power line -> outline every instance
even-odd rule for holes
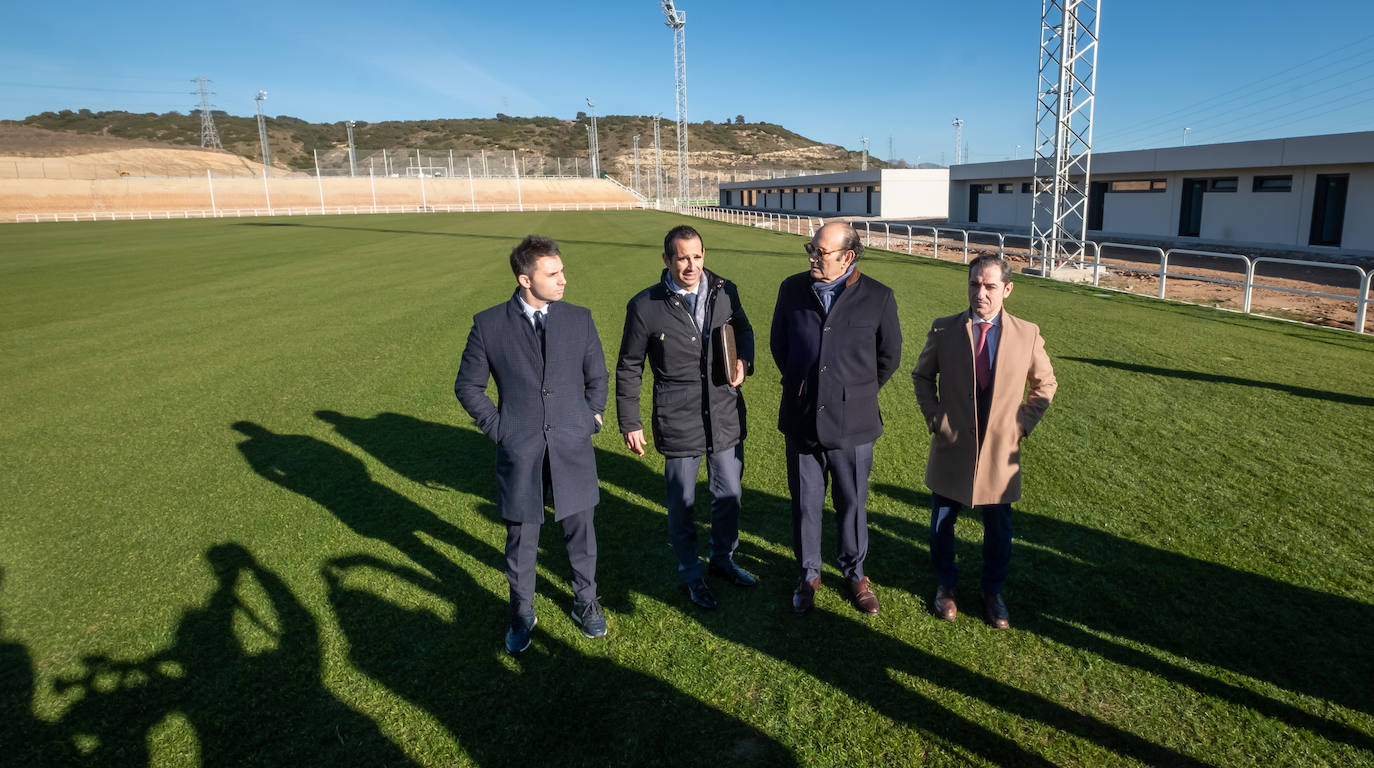
[[[86,92],[119,93],[148,94],[173,94],[182,95],[182,91],[124,89],[66,86],[32,83],[25,83],[6,81],[0,81],[0,86],[56,90],[62,90]]]
[[[1293,84],[1302,85],[1310,81],[1314,73],[1305,73],[1291,83],[1278,85],[1279,91],[1254,101],[1253,87],[1315,65],[1322,66],[1321,61],[1339,54],[1344,50],[1374,39],[1374,35],[1369,35],[1304,62],[1228,90],[1233,96],[1220,99],[1210,97],[1135,124],[1130,128],[1112,136],[1111,145],[1117,146],[1139,142],[1141,136],[1153,137],[1159,135],[1161,124],[1178,122],[1181,115],[1185,122],[1197,123],[1196,119],[1189,119],[1206,109],[1214,112],[1216,107],[1251,98],[1246,107],[1288,94],[1292,90]],[[1374,50],[1366,50],[1355,57],[1355,64],[1322,77],[1328,79],[1363,67],[1370,63],[1359,59],[1374,54]],[[1166,132],[1171,134],[1176,131],[1176,126],[1170,125]]]
[[[1231,113],[1201,120],[1190,126],[1192,134],[1215,135],[1226,127],[1240,123],[1247,123],[1247,130],[1288,117],[1294,108],[1336,91],[1343,92],[1335,101],[1343,101],[1370,91],[1368,89],[1352,92],[1347,91],[1350,86],[1374,79],[1374,73],[1355,80],[1336,84],[1322,90],[1305,94],[1284,104],[1285,112],[1278,117],[1258,123],[1249,123],[1253,119],[1271,114],[1272,110],[1266,109],[1239,115]],[[1158,137],[1172,137],[1175,129],[1170,127],[1137,139],[1141,143],[1148,143]],[[1303,115],[1292,122],[1300,122],[1311,119],[1311,115]],[[1259,104],[1287,94],[1277,94],[1254,104]],[[1232,135],[1246,135],[1246,129],[1237,133],[1232,131]],[[1343,105],[1335,108],[1346,108],[1350,105]],[[1200,126],[1212,126],[1199,130]]]

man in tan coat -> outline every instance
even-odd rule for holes
[[[969,265],[969,310],[935,320],[912,375],[917,399],[932,436],[925,482],[932,491],[930,549],[938,583],[934,607],[939,618],[952,621],[957,615],[955,592],[958,577],[954,556],[954,526],[963,506],[981,507],[984,525],[982,588],[986,621],[997,629],[1009,626],[1007,610],[1000,594],[1011,556],[1011,503],[1021,498],[1020,443],[1036,426],[1055,394],[1057,383],[1037,325],[1003,312],[1003,301],[1013,290],[1010,266],[1002,257],[988,255],[976,257]]]

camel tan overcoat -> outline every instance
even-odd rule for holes
[[[913,374],[916,397],[932,436],[925,482],[932,491],[967,505],[1011,503],[1021,498],[1020,441],[1035,428],[1056,392],[1057,382],[1037,326],[1002,311],[987,428],[980,450],[975,396],[974,335],[971,311],[934,320]]]

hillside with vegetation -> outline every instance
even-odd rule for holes
[[[353,144],[360,149],[399,148],[437,150],[517,151],[554,158],[587,157],[589,118],[580,112],[574,121],[550,117],[511,117],[417,120],[355,123]],[[710,171],[765,168],[835,171],[860,168],[860,154],[836,145],[814,141],[770,122],[747,122],[741,115],[727,122],[706,121],[689,124],[689,145],[693,170]],[[69,149],[87,137],[94,147],[111,140],[125,140],[147,145],[200,147],[201,120],[198,113],[137,113],[80,109],[46,112],[17,121],[0,121],[0,126],[22,126],[70,135],[71,141],[55,142]],[[313,166],[312,150],[347,148],[346,123],[314,123],[283,115],[266,119],[274,166],[305,170]],[[597,119],[602,167],[614,174],[626,174],[633,165],[633,136],[640,135],[641,163],[651,162],[653,142],[653,119],[648,116],[607,115]],[[251,160],[261,159],[256,119],[214,112],[215,124],[225,150]],[[675,123],[665,118],[660,127],[661,144],[666,153],[676,149]],[[870,167],[884,167],[885,162],[869,157]]]

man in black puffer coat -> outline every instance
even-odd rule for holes
[[[691,601],[703,609],[713,609],[718,602],[703,578],[693,518],[696,482],[702,458],[706,458],[708,485],[713,496],[710,573],[740,587],[753,587],[757,580],[732,561],[738,542],[743,446],[746,428],[744,399],[739,387],[753,367],[754,332],[741,306],[735,284],[704,269],[704,246],[698,231],[684,224],[669,231],[664,240],[664,269],[660,282],[636,294],[628,303],[616,375],[616,395],[619,426],[627,448],[638,456],[645,453],[645,437],[639,409],[645,357],[653,374],[652,427],[654,446],[664,457],[669,534],[683,583]],[[721,351],[714,342],[718,328],[729,324],[736,340],[735,360],[718,361]]]

